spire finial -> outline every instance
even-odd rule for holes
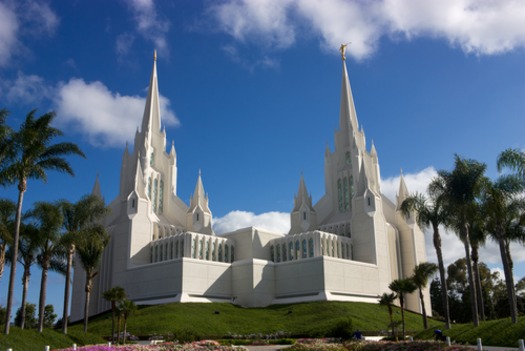
[[[155,48],[154,53],[154,61],[157,61],[157,51]]]
[[[201,177],[202,173],[200,168],[199,167],[198,176]]]
[[[346,51],[346,47],[352,42],[349,42],[345,44],[341,44],[339,51],[341,52],[342,60],[345,61],[346,59],[345,53]]]

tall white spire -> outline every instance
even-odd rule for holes
[[[353,133],[358,131],[358,125],[357,116],[354,103],[351,87],[349,80],[348,75],[345,58],[343,53],[343,59],[342,64],[343,68],[342,73],[342,87],[341,92],[340,115],[340,129],[343,131]]]
[[[159,132],[161,127],[160,100],[158,85],[157,69],[156,65],[157,61],[157,55],[155,50],[154,55],[154,59],[152,72],[150,80],[149,88],[142,123],[141,132],[144,136],[147,134],[151,135],[151,131]]]

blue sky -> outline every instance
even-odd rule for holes
[[[524,1],[446,0],[437,2],[406,0],[350,1],[279,0],[165,1],[142,0],[96,1],[66,1],[0,0],[0,106],[10,109],[8,123],[15,128],[30,110],[57,111],[56,123],[65,133],[64,139],[79,143],[88,159],[70,159],[77,174],[74,178],[50,172],[48,182],[29,181],[24,209],[28,209],[34,201],[69,199],[75,201],[90,191],[98,173],[105,199],[110,202],[117,194],[121,158],[126,142],[131,142],[141,119],[155,48],[158,52],[159,89],[163,97],[162,111],[169,142],[173,139],[178,155],[178,196],[188,202],[200,168],[218,232],[253,224],[285,232],[301,172],[315,203],[324,192],[323,155],[327,144],[333,149],[333,134],[338,125],[341,73],[340,44],[348,42],[347,64],[360,124],[365,130],[369,147],[373,139],[380,161],[383,192],[394,197],[402,168],[410,191],[423,191],[437,169],[451,169],[454,153],[488,163],[488,175],[496,177],[495,160],[499,152],[509,147],[524,148],[525,86],[525,5]],[[52,274],[48,299],[60,313],[63,278]],[[464,251],[452,235],[444,235],[445,257],[448,263],[462,256]],[[480,257],[495,269],[500,266],[496,246],[488,245]],[[515,246],[515,276],[525,276],[525,249]],[[29,301],[37,303],[39,272],[34,268]],[[0,282],[0,302],[6,301],[7,270]],[[16,200],[15,187],[2,189],[2,195]],[[428,255],[431,260],[435,257],[430,241]]]

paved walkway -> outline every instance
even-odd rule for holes
[[[285,349],[293,345],[264,345],[260,346],[249,345],[245,346],[242,346],[248,349],[250,351],[275,351]]]

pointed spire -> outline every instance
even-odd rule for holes
[[[344,131],[358,131],[358,124],[357,117],[355,109],[353,97],[349,80],[345,60],[343,60],[342,83],[341,95],[340,116],[340,129]],[[343,56],[344,58],[344,50],[342,50]]]
[[[100,199],[104,198],[102,196],[100,184],[99,179],[99,175],[97,172],[96,178],[92,191],[92,195],[94,195],[100,198]]]
[[[372,139],[372,144],[370,153],[372,157],[377,158],[377,153],[374,142]]]
[[[400,182],[398,193],[397,198],[398,209],[400,207],[402,203],[409,195],[408,189],[404,178],[403,172],[401,169]]]
[[[293,211],[298,211],[301,206],[304,202],[310,209],[312,207],[311,202],[311,198],[308,193],[305,183],[303,174],[301,174],[299,186],[298,190],[297,195],[294,200],[294,207]]]
[[[142,122],[141,133],[145,135],[145,134],[149,134],[153,131],[160,131],[161,126],[160,105],[160,100],[158,88],[158,83],[156,61],[156,50],[154,54],[154,59],[153,66],[148,93]]]
[[[199,169],[198,179],[195,187],[192,199],[191,198],[190,211],[191,211],[196,207],[200,206],[204,211],[209,211],[208,206],[208,199],[206,194],[205,193],[203,185],[202,178],[201,170]]]
[[[170,156],[176,157],[176,151],[174,145],[174,141],[172,140],[170,152]]]

